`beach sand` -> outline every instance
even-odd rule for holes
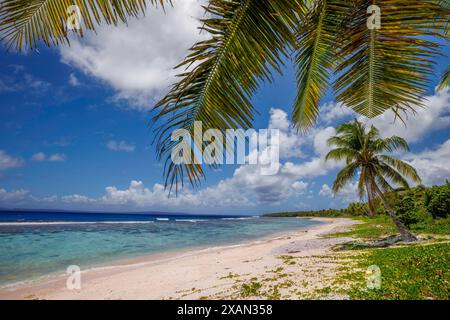
[[[323,235],[347,228],[357,222],[351,219],[333,218],[313,218],[324,223],[298,231],[237,245],[194,250],[162,255],[157,255],[121,262],[111,266],[92,268],[81,272],[81,290],[70,290],[66,288],[67,275],[58,275],[44,278],[0,289],[0,299],[214,299],[271,298],[294,299],[308,298],[311,292],[325,288],[335,276],[339,265],[334,258],[330,258],[331,246],[349,240],[345,238],[322,238]],[[254,294],[251,288],[257,288],[260,294]],[[327,298],[346,298],[337,296],[331,296]]]

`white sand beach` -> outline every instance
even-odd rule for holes
[[[291,284],[277,286],[277,294],[286,299],[300,299],[311,290],[319,289],[328,284],[327,279],[332,280],[336,273],[337,264],[326,257],[334,244],[349,240],[344,238],[324,238],[320,236],[346,228],[358,222],[350,219],[334,218],[325,219],[313,218],[324,223],[299,231],[237,245],[187,251],[162,255],[154,255],[129,261],[123,261],[114,265],[90,269],[81,271],[81,290],[70,290],[66,288],[67,275],[52,276],[0,289],[0,299],[208,299],[241,298],[242,285],[250,281],[260,281],[268,283]]]

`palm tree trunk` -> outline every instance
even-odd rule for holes
[[[409,242],[417,241],[417,239],[406,227],[399,219],[394,212],[392,208],[388,203],[383,193],[376,184],[377,183],[372,183],[373,187],[374,185],[374,190],[377,192],[381,199],[383,203],[386,210],[396,226],[403,240]]]
[[[367,181],[365,183],[366,191],[368,199],[368,204],[370,216],[375,216],[375,209],[373,195],[373,189],[372,191],[369,187],[369,185]]]

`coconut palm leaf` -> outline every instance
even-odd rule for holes
[[[393,168],[393,169],[397,171],[403,176],[408,178],[417,183],[418,183],[422,182],[415,168],[410,165],[407,163],[399,159],[393,157],[389,155],[380,155],[379,157],[382,162],[386,165]]]
[[[406,189],[409,188],[409,184],[402,174],[400,173],[392,167],[388,165],[384,164],[379,164],[379,169],[378,176],[381,176],[390,181],[394,184],[398,186],[400,186]]]
[[[76,34],[83,36],[84,29],[95,30],[95,26],[101,23],[114,24],[115,26],[119,22],[127,22],[127,19],[130,15],[135,17],[145,12],[147,3],[164,6],[165,3],[171,0],[152,0],[148,1],[144,0],[89,0],[3,0],[0,5],[0,36],[1,42],[5,43],[6,47],[12,47],[18,50],[31,49],[36,48],[40,41],[44,42],[47,46],[54,45],[58,45],[62,43],[69,43],[68,35],[67,22],[71,14],[75,14],[74,4],[78,7],[81,18],[81,28],[72,30]]]
[[[391,152],[398,150],[407,151],[409,151],[409,147],[407,142],[402,138],[397,136],[390,136],[392,137],[382,139],[380,138],[374,140],[370,145],[370,150],[375,153],[384,152],[386,151]]]
[[[258,87],[261,80],[271,80],[273,71],[280,72],[283,57],[293,42],[292,29],[296,20],[296,12],[302,8],[302,3],[290,0],[211,0],[206,8],[209,17],[202,20],[205,30],[211,37],[194,45],[186,59],[177,68],[192,68],[180,74],[180,80],[172,87],[170,91],[156,106],[156,114],[154,120],[161,123],[157,130],[157,146],[159,158],[166,157],[166,186],[184,182],[180,178],[187,175],[190,182],[198,182],[202,175],[201,167],[190,164],[172,165],[170,153],[174,143],[171,139],[172,130],[187,129],[192,135],[195,121],[201,121],[203,130],[214,128],[223,131],[229,128],[249,128],[252,124],[254,109],[249,99]],[[197,150],[202,150],[202,145],[196,145]]]
[[[338,100],[344,103],[362,115],[372,118],[391,108],[409,109],[415,106],[423,106],[422,96],[426,91],[427,77],[432,71],[432,58],[438,54],[439,44],[423,36],[439,36],[443,27],[438,22],[430,26],[431,16],[441,20],[448,19],[448,9],[435,0],[409,0],[405,1],[393,0],[356,0],[353,11],[344,25],[340,37],[343,44],[339,49],[338,54],[342,57],[342,61],[335,70],[340,74],[334,84]],[[381,17],[381,26],[378,30],[374,25],[368,28],[368,15],[367,10],[372,4],[380,7]]]
[[[449,66],[442,76],[440,82],[438,86],[438,90],[442,90],[450,85],[450,68]]]
[[[302,130],[308,129],[316,122],[319,112],[319,102],[328,86],[329,82],[330,72],[333,70],[336,59],[335,50],[335,35],[346,10],[346,6],[336,5],[336,1],[332,0],[321,0],[314,2],[310,9],[305,12],[297,29],[297,46],[295,56],[295,62],[297,82],[297,95],[294,104],[292,117],[296,126]]]
[[[326,161],[331,160],[339,161],[344,160],[353,160],[357,158],[359,154],[357,150],[345,147],[339,147],[341,148],[336,148],[332,150],[326,155],[325,159]]]
[[[332,189],[334,193],[338,193],[341,189],[355,177],[357,170],[360,166],[356,163],[354,162],[349,164],[345,167],[338,173],[334,182],[333,185]]]

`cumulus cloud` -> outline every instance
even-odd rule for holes
[[[48,161],[53,162],[62,162],[66,160],[66,155],[64,154],[55,153],[55,154],[50,155],[48,159]]]
[[[48,156],[43,152],[40,152],[33,154],[31,158],[32,161],[41,162],[45,161],[54,162],[62,162],[66,160],[66,156],[65,154],[55,153]]]
[[[421,141],[426,135],[435,131],[450,127],[450,90],[448,88],[437,92],[433,95],[423,97],[424,108],[415,106],[416,113],[410,112],[403,116],[404,123],[395,117],[394,113],[388,111],[373,119],[369,119],[359,116],[350,109],[340,103],[330,102],[326,103],[320,107],[321,113],[320,120],[327,125],[343,119],[347,120],[352,117],[357,118],[368,125],[374,125],[379,129],[382,136],[386,137],[394,135],[401,136],[411,143]]]
[[[98,28],[96,34],[90,32],[83,40],[73,39],[70,47],[60,47],[61,61],[81,70],[85,73],[98,79],[115,89],[117,93],[115,99],[126,99],[134,108],[146,110],[152,107],[154,100],[162,95],[173,81],[176,74],[181,72],[173,69],[186,55],[189,48],[203,36],[199,34],[200,23],[198,20],[204,13],[200,0],[176,0],[173,7],[167,6],[166,11],[149,7],[146,15],[136,19],[130,19],[127,25],[121,25],[114,27],[106,25]]]
[[[331,197],[333,194],[332,190],[327,184],[323,184],[320,191],[319,190],[319,195],[323,197]]]
[[[449,163],[450,155],[450,139],[436,148],[427,150],[417,153],[410,153],[404,156],[404,159],[410,163],[418,171],[419,175],[422,179],[422,182],[426,185],[444,184],[446,180],[450,180],[450,167]]]
[[[320,106],[320,120],[327,124],[331,124],[333,122],[337,120],[344,119],[355,115],[354,111],[340,102],[336,103],[337,102],[327,102]]]
[[[68,81],[70,85],[75,87],[80,85],[80,83],[78,79],[75,75],[76,74],[71,73],[69,76],[69,80]]]
[[[332,189],[326,184],[324,184],[319,192],[319,195],[323,197],[333,197],[333,196],[342,203],[347,204],[352,202],[356,202],[360,200],[358,190],[358,185],[357,181],[353,181],[349,183],[348,183],[342,187],[336,195],[333,195]]]
[[[33,160],[31,161],[35,161],[39,162],[44,161],[46,160],[46,156],[45,153],[41,152],[40,152],[33,154],[31,158]]]
[[[221,195],[222,199],[234,199],[234,205],[265,204],[278,204],[306,192],[309,185],[305,179],[309,179],[326,174],[339,165],[335,162],[325,162],[324,155],[329,151],[326,140],[336,132],[330,127],[313,129],[306,135],[298,135],[289,123],[287,113],[280,109],[273,108],[270,112],[269,129],[280,129],[280,160],[290,160],[280,164],[280,169],[276,175],[261,175],[259,165],[243,165],[236,169],[232,177],[222,180],[218,185],[207,188],[210,194],[216,193]],[[308,160],[302,160],[306,155],[303,150],[307,147],[312,148],[315,154]]]
[[[269,122],[268,129],[278,129],[280,132],[280,137],[279,150],[281,159],[286,159],[292,157],[300,157],[302,154],[301,146],[307,143],[307,139],[303,139],[299,137],[296,133],[289,120],[286,112],[280,109],[276,108],[271,108],[270,113],[270,118]]]
[[[388,136],[397,135],[403,137],[410,143],[422,140],[426,135],[438,130],[450,127],[450,90],[446,89],[436,93],[431,96],[426,96],[424,99],[425,108],[415,107],[416,114],[409,112],[404,118],[406,126],[400,121],[395,119],[395,115],[391,112],[387,112],[371,120],[366,123],[375,125],[383,136]]]
[[[24,165],[24,161],[22,158],[9,155],[6,151],[2,150],[0,150],[0,171],[15,168],[20,167]]]
[[[14,201],[19,201],[24,199],[28,196],[29,192],[25,190],[21,190],[7,191],[6,189],[0,188],[0,202],[5,203],[3,202]]]
[[[135,150],[135,146],[124,141],[120,141],[112,140],[106,144],[106,146],[109,150],[114,151],[132,152]]]
[[[298,194],[302,194],[307,190],[308,184],[308,183],[301,181],[295,181],[291,186]]]

